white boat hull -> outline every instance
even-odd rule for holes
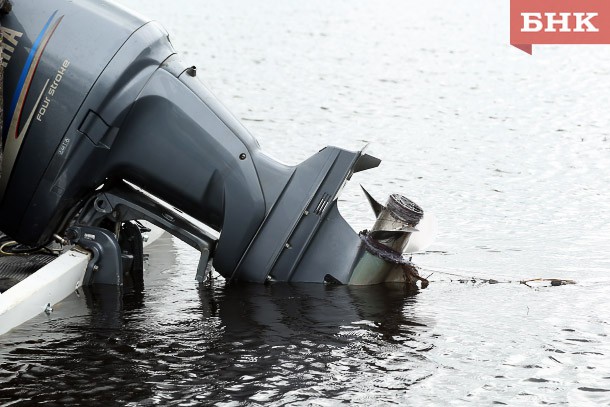
[[[0,335],[28,321],[63,300],[75,291],[82,283],[86,268],[91,255],[71,249],[21,282],[0,295]]]

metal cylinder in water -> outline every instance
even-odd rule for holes
[[[422,208],[414,202],[402,195],[398,194],[392,194],[388,199],[386,205],[379,214],[371,232],[377,232],[382,231],[388,233],[373,233],[379,242],[396,251],[402,253],[406,247],[412,233],[424,215]]]
[[[414,285],[417,280],[422,280],[408,259],[402,254],[408,243],[411,235],[423,216],[423,210],[415,203],[409,199],[399,194],[393,194],[389,198],[385,207],[378,205],[381,209],[378,214],[376,222],[371,230],[361,234],[362,243],[360,252],[349,285],[367,285],[385,282],[399,282]],[[425,287],[424,280],[421,287]]]
[[[386,282],[397,282],[396,276],[389,277],[392,271],[399,264],[405,263],[405,260],[400,253],[373,238],[370,233],[362,233],[361,236],[362,243],[357,262],[351,277],[349,284],[354,285],[368,285]]]
[[[420,277],[416,268],[409,260],[400,253],[388,247],[374,239],[367,233],[361,233],[362,244],[358,253],[352,275],[349,282],[350,285],[367,285],[383,283],[403,283],[415,289],[417,281],[421,281],[422,288],[426,288],[428,284],[427,280]]]

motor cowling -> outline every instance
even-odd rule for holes
[[[149,23],[111,3],[96,1],[71,2],[58,0],[40,1],[25,1],[15,2],[11,12],[2,18],[4,48],[3,61],[5,65],[3,151],[2,173],[0,179],[0,229],[19,241],[33,245],[45,244],[67,214],[100,179],[95,172],[103,162],[108,149],[102,146],[112,135],[100,128],[113,123],[120,124],[131,104],[148,79],[164,60],[174,53],[165,31],[157,24]],[[119,96],[124,96],[122,103],[114,104]],[[100,115],[103,110],[107,116],[103,120]],[[101,121],[91,120],[97,116]]]

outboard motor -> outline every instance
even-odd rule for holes
[[[5,76],[4,101],[3,158],[0,181],[0,230],[21,243],[38,247],[59,236],[90,249],[94,254],[87,281],[121,285],[125,246],[119,242],[128,222],[146,218],[202,251],[197,279],[204,280],[207,262],[213,258],[214,268],[227,279],[256,282],[279,281],[350,283],[356,268],[364,284],[386,278],[362,279],[362,270],[374,274],[380,271],[361,265],[367,234],[357,235],[338,212],[336,198],[353,173],[379,166],[378,158],[329,146],[297,166],[286,166],[264,155],[255,139],[197,79],[197,69],[181,63],[162,26],[137,16],[107,0],[17,0],[10,14],[2,17]],[[398,223],[378,236],[389,239],[394,231],[403,244],[417,226]]]

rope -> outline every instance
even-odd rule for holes
[[[0,244],[0,255],[7,256],[25,256],[33,254],[45,252],[49,254],[58,255],[62,250],[56,250],[43,246],[36,247],[32,247],[24,246],[13,240],[10,240]]]
[[[10,245],[15,245],[18,243],[15,241],[7,241],[0,246],[0,253],[1,255],[10,256],[17,255],[14,253],[5,251],[4,248]]]
[[[521,280],[510,280],[496,279],[464,275],[437,270],[432,270],[433,272],[425,278],[428,279],[435,274],[442,274],[454,277],[459,277],[455,281],[462,283],[477,283],[477,282],[489,284],[522,284],[530,288],[534,288],[528,283],[537,282],[549,282],[551,286],[557,286],[577,284],[576,281],[567,279],[547,278],[536,278]],[[452,278],[450,282],[454,281]]]

